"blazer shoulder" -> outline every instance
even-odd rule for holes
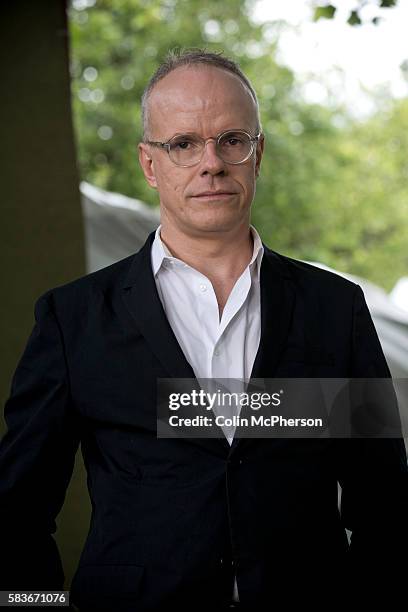
[[[70,281],[50,288],[41,294],[36,303],[37,305],[45,302],[52,304],[52,308],[61,313],[68,313],[72,309],[82,305],[88,305],[98,296],[114,291],[124,283],[130,267],[135,259],[136,253],[129,256],[96,271],[85,274]]]
[[[268,256],[275,259],[279,264],[282,270],[284,270],[286,276],[291,278],[297,285],[314,290],[326,290],[344,292],[355,292],[358,284],[331,270],[319,267],[310,263],[281,254],[268,248]]]

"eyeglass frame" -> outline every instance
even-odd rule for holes
[[[251,134],[241,129],[229,129],[221,132],[216,136],[205,139],[201,138],[195,133],[191,132],[176,134],[167,141],[166,142],[146,140],[144,143],[166,149],[170,160],[179,167],[191,167],[200,163],[204,155],[206,145],[209,140],[214,140],[215,142],[217,153],[221,160],[225,163],[233,165],[239,165],[246,162],[252,155],[255,149],[255,143],[259,142],[262,133],[260,131],[256,136],[252,137]],[[170,142],[174,139],[181,136],[187,136],[189,135],[194,135],[199,137],[204,144],[201,156],[199,160],[191,164],[179,164],[172,159],[170,155]],[[225,161],[218,153],[218,147],[221,137],[230,132],[236,132],[247,135],[251,143],[251,149],[247,156],[242,160],[238,162]]]

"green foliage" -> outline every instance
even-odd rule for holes
[[[330,19],[334,17],[336,11],[336,7],[332,5],[328,4],[330,5],[322,6],[317,6],[314,11],[314,20],[317,21],[322,18]]]
[[[406,154],[408,143],[408,100],[401,100],[390,104],[365,123],[353,126],[348,133],[343,134],[343,147],[347,147],[351,163],[344,173],[344,178],[347,189],[342,193],[343,206],[340,206],[340,197],[336,209],[340,214],[339,221],[346,230],[342,236],[334,227],[326,238],[334,255],[338,254],[344,268],[372,279],[387,288],[391,288],[397,278],[408,273],[408,165]],[[344,253],[339,252],[343,241],[347,243]]]
[[[397,0],[380,0],[379,5],[377,0],[356,0],[357,6],[351,11],[347,20],[347,23],[352,26],[362,25],[360,14],[361,9],[368,4],[381,8],[391,8],[397,6]],[[322,18],[332,19],[335,15],[337,8],[331,4],[314,6],[314,20],[316,21]],[[371,17],[371,24],[377,25],[382,21],[380,16]],[[338,0],[339,4],[340,0]]]
[[[348,24],[353,26],[356,25],[361,25],[362,22],[358,12],[356,10],[352,10],[354,11],[351,11],[350,15],[347,21]]]
[[[147,186],[137,161],[137,144],[141,137],[140,97],[148,79],[169,48],[199,46],[225,53],[237,59],[258,93],[266,145],[253,213],[253,221],[266,243],[274,249],[295,257],[323,262],[341,270],[360,274],[388,288],[407,271],[408,222],[406,205],[408,168],[404,156],[408,146],[408,103],[401,102],[381,112],[363,125],[354,125],[342,111],[306,104],[299,98],[296,80],[290,70],[279,65],[275,59],[276,42],[281,23],[256,25],[249,19],[249,2],[208,0],[205,4],[197,0],[98,0],[94,6],[82,10],[70,9],[72,70],[72,93],[81,177],[101,187],[141,199],[152,205],[157,203],[156,193]]]

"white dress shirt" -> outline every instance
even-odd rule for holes
[[[152,268],[158,292],[169,323],[188,362],[191,366],[197,379],[228,379],[241,380],[243,384],[249,380],[259,344],[261,332],[260,301],[260,268],[264,250],[259,234],[251,224],[250,228],[253,239],[253,253],[250,262],[236,282],[227,300],[220,319],[219,308],[212,283],[207,277],[181,260],[173,256],[160,237],[161,225],[157,228],[151,251]],[[230,445],[233,440],[234,428],[222,428]],[[235,579],[233,599],[238,600],[237,584]]]

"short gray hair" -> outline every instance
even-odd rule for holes
[[[141,115],[143,131],[143,137],[146,141],[148,132],[148,105],[149,97],[156,84],[171,72],[182,66],[202,65],[216,67],[227,71],[237,76],[244,84],[248,89],[255,103],[257,111],[257,132],[261,131],[258,100],[254,89],[249,80],[244,74],[237,63],[220,52],[210,52],[205,49],[197,48],[191,49],[173,49],[168,52],[164,60],[156,70],[145,87],[141,100]]]

